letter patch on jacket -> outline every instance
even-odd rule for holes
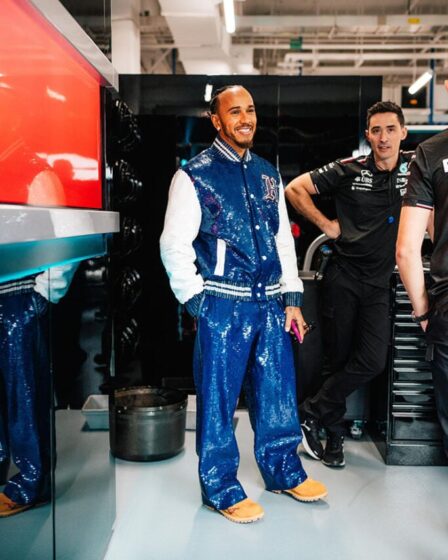
[[[265,186],[265,193],[264,200],[278,202],[278,186],[276,181],[274,177],[270,177],[266,175],[262,175],[262,179],[264,180]]]

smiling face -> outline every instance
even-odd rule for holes
[[[383,113],[377,113],[371,116],[368,130],[366,130],[366,137],[370,144],[374,155],[375,163],[379,169],[391,170],[396,166],[398,159],[400,144],[402,140],[406,138],[408,129],[400,124],[397,114],[390,112]]]
[[[253,144],[253,139],[256,129],[257,119],[253,99],[247,90],[239,86],[235,86],[226,90],[219,95],[216,113],[211,115],[211,119],[214,126],[218,131],[221,138],[226,142],[241,156],[244,154],[245,150],[251,148]]]

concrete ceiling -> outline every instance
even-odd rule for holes
[[[191,74],[248,74],[252,73],[286,75],[383,75],[385,84],[407,84],[431,65],[435,68],[438,81],[448,79],[448,0],[300,0],[236,0],[237,25],[235,34],[230,35],[224,30],[221,0],[141,0],[140,27],[142,71],[149,73],[170,73],[174,70]],[[301,48],[296,47],[300,38]]]

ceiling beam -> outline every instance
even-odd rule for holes
[[[171,51],[171,49],[166,49],[166,50],[162,52],[160,56],[154,61],[150,68],[146,70],[146,73],[153,73],[154,71],[157,67],[167,56]]]

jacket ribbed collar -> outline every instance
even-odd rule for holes
[[[247,149],[242,157],[227,143],[218,135],[212,145],[213,148],[218,151],[221,156],[231,161],[239,163],[243,161],[250,161],[252,158],[250,151]]]

